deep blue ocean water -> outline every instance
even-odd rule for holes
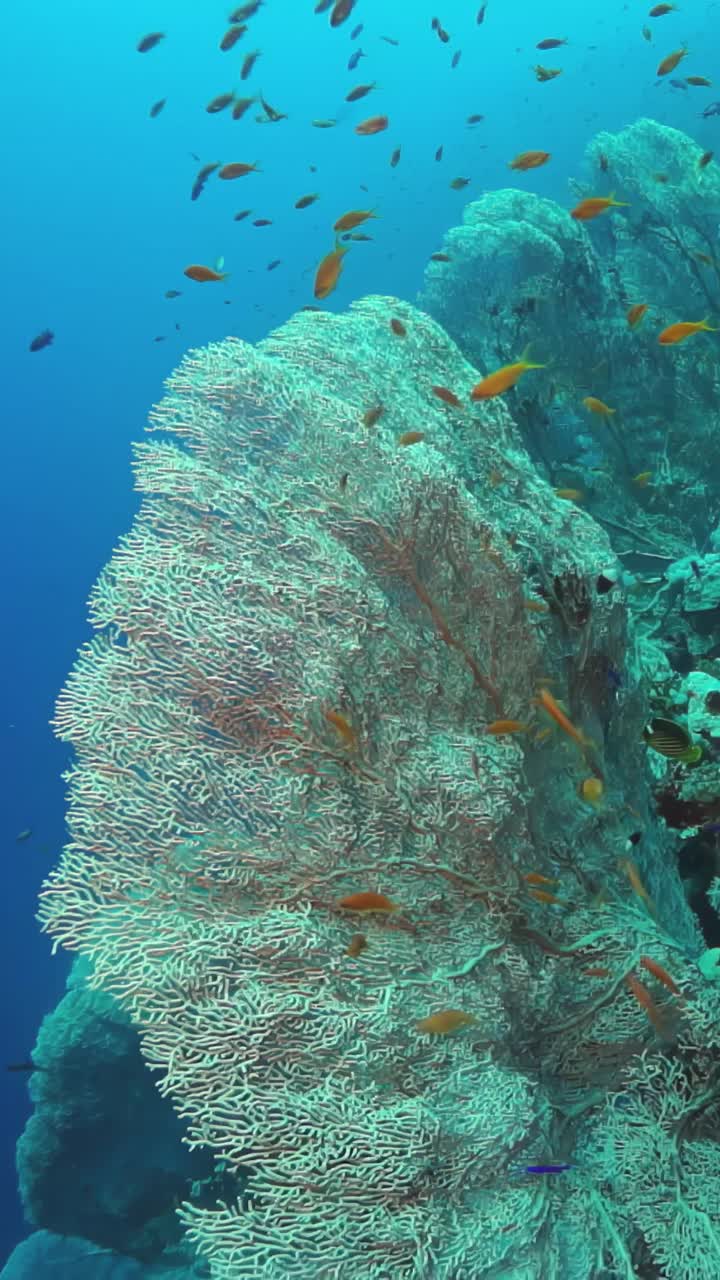
[[[39,1019],[59,998],[68,968],[67,956],[53,957],[34,920],[37,893],[64,840],[62,771],[68,755],[48,729],[56,695],[86,635],[85,603],[91,584],[134,515],[129,443],[141,436],[148,409],[185,350],[232,334],[254,342],[304,304],[312,304],[314,267],[333,244],[332,221],[348,208],[375,207],[381,217],[369,225],[372,242],[352,245],[339,288],[324,305],[340,310],[367,292],[415,298],[427,259],[473,196],[504,185],[524,186],[570,205],[569,179],[582,177],[583,150],[598,129],[616,130],[645,114],[686,131],[704,148],[720,150],[720,117],[700,119],[701,110],[720,93],[720,5],[702,0],[682,0],[679,12],[651,21],[641,0],[489,0],[484,24],[476,23],[477,0],[359,0],[351,18],[335,32],[310,0],[266,0],[245,39],[225,54],[217,49],[231,6],[211,0],[125,0],[124,4],[18,3],[5,15],[0,57],[2,175],[3,529],[3,833],[2,890],[3,1056],[9,1062],[28,1058]],[[2,1072],[0,1264],[25,1230],[15,1188],[14,1144],[29,1111],[25,1076]],[[255,124],[253,108],[241,122],[203,109],[214,96],[228,90],[258,92],[289,118],[276,124]],[[716,88],[681,90],[655,80],[657,61],[685,41],[693,54],[677,73],[718,76]],[[256,161],[263,172],[227,184],[212,178],[197,202],[189,194],[201,162]],[[230,277],[224,284],[197,286],[182,275],[188,262],[213,263],[222,256]],[[553,163],[530,174],[511,174],[506,164],[519,150],[551,150]],[[359,119],[387,112],[391,128],[375,137],[359,139],[352,130]],[[263,52],[245,91],[237,73],[249,48]],[[376,80],[381,87],[355,106],[343,101],[354,84]],[[151,29],[167,32],[160,46],[141,56],[135,45]],[[564,70],[551,84],[537,84],[531,69],[536,62]],[[30,354],[28,344],[45,327],[56,334],[52,346]],[[568,36],[569,46],[539,55],[538,40]],[[321,198],[305,211],[293,208],[299,196],[318,191]],[[430,27],[435,14],[452,36],[444,46]],[[309,124],[315,117],[336,117],[337,127],[320,131]],[[346,63],[359,44],[367,55],[353,73]],[[462,192],[448,185],[458,175],[472,179]],[[148,109],[164,96],[168,104],[154,120]],[[254,212],[240,224],[232,216],[247,206]],[[474,128],[464,122],[473,112],[486,117]],[[400,145],[400,164],[388,163]]]

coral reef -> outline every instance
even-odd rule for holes
[[[665,827],[654,818],[642,732],[649,706],[636,659],[642,645],[664,671],[664,647],[629,624],[624,576],[605,531],[540,476],[504,403],[455,408],[432,390],[449,388],[463,404],[479,375],[436,321],[393,298],[366,298],[343,316],[303,312],[254,349],[234,339],[188,355],[151,420],[158,438],[136,449],[142,511],[93,592],[94,639],[83,651],[57,708],[56,729],[77,751],[70,777],[70,843],[42,895],[42,923],[57,941],[92,958],[91,986],[114,994],[139,1030],[143,1054],[186,1126],[190,1144],[221,1160],[240,1190],[182,1202],[180,1217],[215,1280],[418,1277],[579,1280],[661,1272],[669,1280],[711,1280],[720,1264],[712,1185],[720,1170],[713,1137],[719,1114],[720,995],[713,956],[688,905]],[[538,278],[559,262],[556,238],[539,230],[532,268]],[[417,1022],[448,1009],[468,1016],[450,1035],[426,1034]],[[386,894],[394,909],[360,913],[356,893]],[[585,233],[561,233],[594,279]],[[528,1167],[558,1162],[563,1173],[535,1176]],[[405,448],[403,434],[422,428],[423,439]]]
[[[112,996],[87,987],[88,963],[78,960],[70,979],[68,993],[42,1024],[32,1059],[36,1068],[29,1085],[35,1109],[18,1144],[17,1160],[20,1189],[28,1221],[60,1236],[82,1238],[86,1252],[96,1245],[93,1257],[106,1252],[147,1261],[176,1250],[181,1236],[174,1209],[212,1174],[212,1162],[204,1152],[189,1153],[181,1141],[183,1128],[167,1103],[159,1097],[140,1053],[136,1033]]]

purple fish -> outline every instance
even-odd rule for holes
[[[557,1164],[542,1164],[523,1166],[523,1172],[530,1174],[556,1174],[561,1173],[573,1168],[573,1165],[566,1163],[561,1163]]]
[[[360,47],[359,49],[353,52],[347,64],[348,70],[354,70],[358,65],[361,58],[366,56]]]
[[[164,37],[164,33],[160,32],[153,32],[140,39],[136,47],[137,51],[143,53],[148,51],[157,46]]]
[[[712,116],[720,116],[720,101],[709,104],[701,114],[702,118],[709,118]]]

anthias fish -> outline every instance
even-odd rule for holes
[[[136,47],[138,52],[144,53],[156,47],[165,37],[163,32],[152,32],[140,39]]]
[[[578,205],[571,211],[571,218],[580,221],[587,221],[595,218],[613,208],[627,206],[628,202],[616,201],[613,193],[606,197],[588,197],[580,201]]]
[[[195,282],[218,282],[227,278],[228,273],[223,272],[219,272],[212,268],[201,264],[192,264],[184,269],[184,275]]]
[[[658,336],[658,342],[662,345],[675,345],[684,341],[695,334],[702,332],[720,332],[718,328],[710,326],[706,319],[698,322],[680,322],[672,324],[664,329]]]

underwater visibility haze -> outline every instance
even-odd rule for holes
[[[135,0],[109,9],[74,0],[14,7],[5,24],[2,59],[4,214],[5,672],[4,1042],[0,1280],[718,1280],[720,1260],[720,15],[718,3],[542,0],[251,0],[241,5]]]

